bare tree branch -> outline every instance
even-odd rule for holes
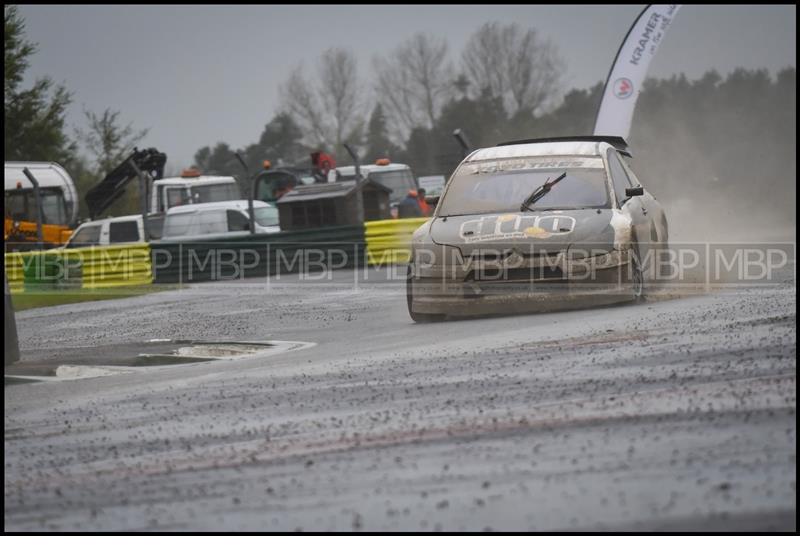
[[[519,111],[541,112],[543,107],[556,95],[563,71],[563,63],[551,41],[541,39],[534,28],[523,31],[519,24],[515,23],[503,26],[496,22],[484,24],[470,39],[462,55],[464,69],[477,93],[485,92],[489,97],[501,97],[510,116]]]
[[[345,141],[359,130],[363,123],[363,110],[359,109],[361,92],[358,82],[356,60],[352,54],[340,49],[332,48],[323,53],[319,66],[319,76],[320,80],[319,93],[325,108],[333,114],[333,135],[337,152]]]
[[[292,71],[287,81],[281,88],[281,96],[285,110],[305,132],[309,133],[313,144],[326,144],[328,140],[328,134],[324,125],[323,110],[311,88],[311,84],[304,75],[301,64]]]
[[[290,75],[287,81],[281,88],[281,97],[284,109],[307,135],[307,141],[312,145],[323,145],[336,153],[340,152],[342,143],[349,140],[360,142],[360,133],[364,123],[363,93],[359,84],[356,61],[353,54],[342,49],[332,48],[324,52],[319,60],[316,83],[306,78],[302,66],[298,66]]]
[[[410,130],[416,127],[433,127],[436,123],[441,107],[451,91],[453,72],[452,66],[447,62],[448,47],[446,41],[424,33],[417,33],[398,47],[385,59],[375,58],[373,62],[377,76],[376,84],[377,100],[386,108],[395,138],[404,138]]]

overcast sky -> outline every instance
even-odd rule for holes
[[[497,5],[395,6],[49,6],[20,6],[28,39],[40,45],[27,73],[26,85],[44,74],[65,85],[75,96],[67,120],[73,126],[83,126],[82,108],[100,112],[108,107],[121,111],[121,119],[151,131],[139,146],[154,146],[168,154],[168,163],[175,169],[191,164],[195,150],[224,140],[237,149],[257,140],[263,128],[279,107],[279,86],[298,62],[314,68],[320,52],[334,45],[355,51],[365,83],[373,55],[386,53],[417,31],[427,31],[447,38],[452,59],[457,59],[470,34],[486,21],[515,22],[535,28],[555,43],[567,66],[563,89],[588,87],[604,79],[624,35],[644,5],[588,6]],[[686,6],[682,7],[650,67],[650,76],[662,77],[681,72],[694,79],[712,67],[724,75],[738,66],[776,70],[796,64],[796,6]]]

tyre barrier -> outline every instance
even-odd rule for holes
[[[416,229],[426,222],[429,218],[409,218],[407,219],[399,219],[365,222],[365,234],[367,250],[367,261],[369,265],[404,264],[410,260],[410,244],[412,235]]]

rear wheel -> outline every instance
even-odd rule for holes
[[[414,271],[412,264],[409,264],[407,274],[407,305],[409,314],[413,321],[419,323],[424,323],[440,321],[444,320],[445,315],[441,314],[436,314],[420,313],[412,311],[413,297],[413,283],[414,279],[413,275]]]

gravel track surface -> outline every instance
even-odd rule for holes
[[[134,373],[77,380],[5,386],[5,530],[358,530],[735,529],[793,530],[796,525],[796,286],[791,280],[779,285],[725,290],[691,297],[568,312],[475,319],[420,325],[408,319],[403,286],[373,280],[352,285],[352,272],[342,271],[326,284],[296,281],[213,283],[132,298],[29,310],[17,314],[23,362],[59,361],[67,354],[103,364],[115,349],[160,338],[241,341],[282,340],[316,342],[314,347],[271,356],[138,370]]]

